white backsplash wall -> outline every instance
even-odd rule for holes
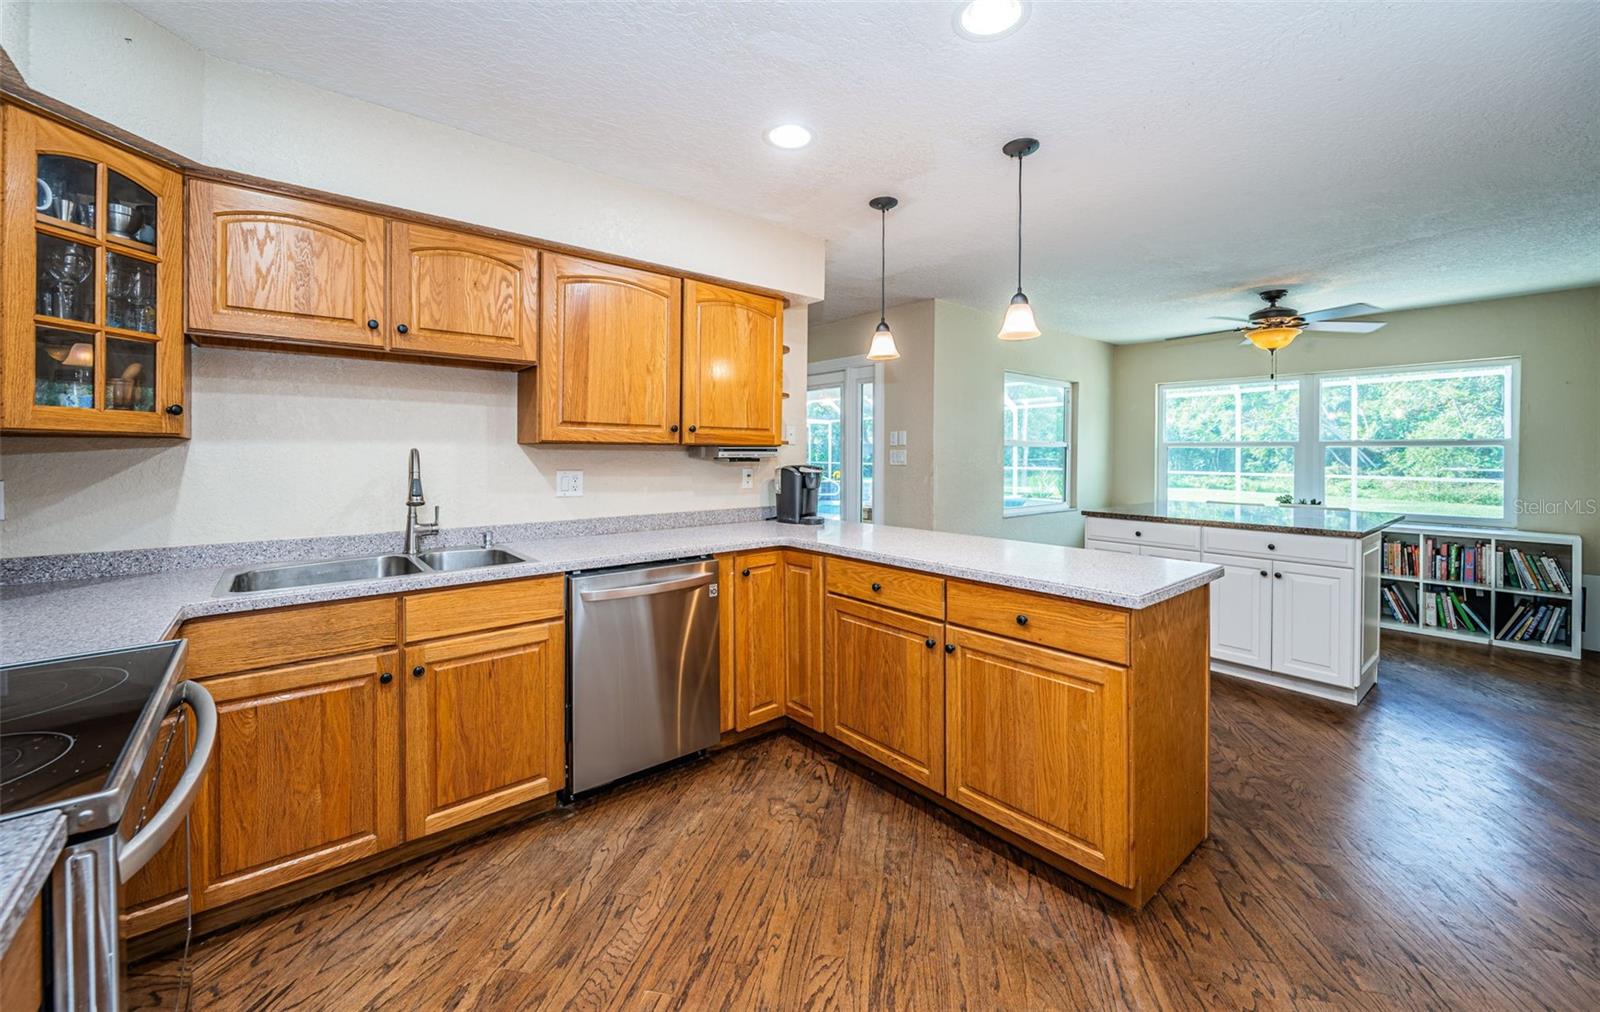
[[[192,437],[190,441],[6,436],[0,443],[0,474],[5,478],[6,516],[0,523],[0,554],[4,557],[398,530],[403,526],[407,450],[419,448],[429,505],[438,504],[447,527],[771,505],[775,467],[802,459],[802,446],[784,447],[778,461],[757,465],[754,489],[740,489],[740,465],[699,460],[682,448],[521,446],[517,442],[514,372],[221,348],[192,348]],[[803,430],[806,312],[800,307],[786,312],[785,424]],[[555,497],[555,470],[583,470],[582,497]]]

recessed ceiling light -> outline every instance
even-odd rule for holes
[[[972,0],[957,11],[955,22],[957,33],[972,40],[992,40],[1011,33],[1024,21],[1028,7],[1020,0]]]
[[[765,135],[767,141],[777,147],[784,149],[797,149],[808,145],[812,139],[812,132],[805,127],[797,124],[782,124],[769,129]]]

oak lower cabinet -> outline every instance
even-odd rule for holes
[[[736,554],[728,583],[733,596],[734,650],[735,729],[741,731],[784,716],[786,703],[787,643],[785,634],[786,604],[785,552],[778,550]]]
[[[387,651],[269,669],[206,680],[219,714],[217,743],[204,788],[195,802],[197,905],[208,909],[373,855],[401,839],[399,777],[401,688],[396,682],[397,653]]]
[[[943,623],[830,593],[825,602],[825,648],[824,733],[917,783],[942,793],[945,785],[945,692]]]
[[[192,333],[299,343],[377,349],[385,347],[385,306],[388,263],[384,218],[345,207],[206,180],[191,180],[187,186],[188,296],[186,328]]]
[[[390,221],[387,345],[393,351],[424,355],[532,364],[537,352],[538,302],[538,252],[528,246],[427,225]]]
[[[815,730],[822,730],[824,577],[822,556],[791,550],[784,552],[784,622],[786,645],[786,662],[784,712],[792,719]]]
[[[1128,885],[1128,806],[1125,668],[982,633],[952,627],[946,677],[947,748],[946,795],[956,803],[1119,884]]]
[[[682,441],[687,444],[776,446],[781,442],[783,300],[689,279],[684,281],[683,307]]]
[[[446,638],[407,647],[404,654],[406,739],[405,768],[406,836],[414,839],[553,793],[564,785],[564,624],[558,620]]]
[[[567,255],[547,254],[542,257],[540,337],[537,368],[520,374],[518,430],[520,442],[635,443],[680,444],[680,373],[682,362],[682,282],[679,278]]]

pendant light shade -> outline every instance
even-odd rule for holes
[[[894,337],[886,320],[886,212],[898,205],[898,199],[891,196],[879,196],[869,201],[869,206],[880,212],[880,320],[873,333],[867,356],[870,361],[888,361],[898,359],[900,355]]]
[[[1001,341],[1019,341],[1035,339],[1041,333],[1037,325],[1032,308],[1022,289],[1022,160],[1039,149],[1039,141],[1032,138],[1019,138],[1004,144],[1002,151],[1007,157],[1016,159],[1018,168],[1017,227],[1017,289],[1008,306],[998,337]]]

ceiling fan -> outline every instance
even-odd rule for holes
[[[1273,356],[1272,373],[1275,379],[1275,353],[1291,344],[1302,331],[1314,331],[1340,333],[1370,333],[1384,326],[1382,321],[1348,321],[1345,317],[1366,315],[1380,311],[1378,307],[1363,303],[1349,304],[1302,314],[1298,310],[1278,304],[1289,293],[1282,288],[1259,292],[1260,297],[1268,304],[1245,318],[1215,317],[1243,325],[1232,329],[1247,336],[1241,343],[1266,350]]]

